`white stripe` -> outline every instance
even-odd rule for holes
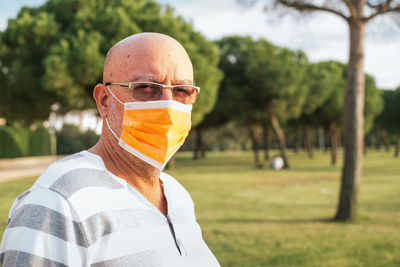
[[[0,248],[0,254],[6,250],[16,250],[28,253],[62,263],[68,266],[83,266],[88,259],[85,259],[86,249],[73,243],[67,242],[57,237],[43,232],[23,227],[17,227],[13,228],[7,228],[4,234],[1,247]]]
[[[31,204],[42,206],[53,210],[64,215],[66,217],[71,220],[76,220],[71,212],[71,208],[64,198],[59,194],[53,191],[39,187],[37,187],[33,190],[26,196],[20,200],[18,200],[10,211],[10,217],[19,209],[26,205]]]
[[[50,165],[46,171],[41,175],[32,187],[35,188],[40,182],[40,186],[47,188],[51,187],[52,184],[60,177],[68,171],[77,169],[82,168],[88,168],[102,170],[103,168],[94,162],[90,162],[86,156],[85,159],[81,158],[64,162],[56,162]]]
[[[148,250],[176,247],[176,245],[168,225],[158,226],[144,227],[123,231],[113,233],[102,238],[96,243],[89,247],[89,252],[93,263],[134,254]],[[176,251],[176,256],[180,256],[177,248]]]
[[[190,114],[188,113],[190,113],[192,109],[192,105],[190,104],[184,104],[176,101],[170,100],[158,100],[160,101],[155,101],[135,102],[127,102],[123,105],[125,106],[125,110],[134,110],[149,109],[166,108],[170,108]]]
[[[165,165],[164,163],[164,165],[161,163],[149,157],[138,151],[129,145],[121,139],[119,139],[119,145],[129,152],[130,153],[134,155],[140,159],[157,168],[162,171]]]
[[[187,223],[185,224],[176,224],[175,223],[174,228],[177,238],[182,240],[183,242],[188,243],[193,242],[197,242],[201,243],[204,242],[202,237],[202,233],[200,227],[197,223]]]
[[[148,208],[142,202],[137,199],[125,188],[118,190],[111,190],[106,188],[98,187],[85,187],[75,193],[68,199],[79,215],[81,222],[85,220],[89,217],[93,215],[101,212],[124,209],[141,209]]]

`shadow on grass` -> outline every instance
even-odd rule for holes
[[[332,223],[336,222],[333,217],[329,218],[324,218],[302,219],[272,219],[274,218],[268,219],[260,219],[234,218],[212,219],[198,219],[199,223],[221,223],[225,224],[234,223],[240,223],[244,224],[251,223],[274,223],[279,224],[283,223],[288,224],[294,223],[292,224],[303,223]]]

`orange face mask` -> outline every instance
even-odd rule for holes
[[[122,102],[113,94],[111,90],[107,87],[110,92],[117,101],[124,105],[124,110],[122,131],[120,137],[117,136],[110,126],[106,117],[106,122],[109,129],[119,141],[119,145],[127,151],[132,154],[151,165],[161,170],[164,168],[168,161],[181,146],[184,142],[191,128],[191,113],[192,105],[183,104],[179,102],[168,100],[137,102]]]

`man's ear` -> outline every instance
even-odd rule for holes
[[[98,111],[100,115],[101,118],[106,118],[108,113],[108,110],[110,106],[110,102],[111,98],[107,89],[105,85],[100,83],[95,86],[93,93],[93,96],[96,102]]]

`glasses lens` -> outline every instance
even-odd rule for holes
[[[157,99],[160,95],[161,89],[162,91],[162,86],[156,84],[146,83],[135,83],[133,87],[133,97],[138,100],[143,101],[148,101]]]
[[[173,90],[173,96],[175,100],[185,104],[193,104],[195,101],[197,97],[197,93],[198,93],[196,88],[189,86],[180,86],[178,87],[174,87]]]
[[[153,83],[140,83],[142,82],[136,83],[136,81],[133,85],[133,97],[138,100],[145,101],[158,100],[161,95],[162,89],[163,91],[163,86],[159,84]],[[174,100],[186,104],[193,104],[196,100],[198,92],[194,86],[186,85],[179,86],[173,87],[172,91]]]

